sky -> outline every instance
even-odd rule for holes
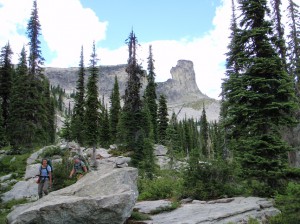
[[[191,60],[194,65],[197,85],[202,93],[212,98],[220,99],[221,86],[222,80],[225,76],[225,66],[227,47],[229,42],[231,11],[231,0],[115,0],[37,0],[38,11],[41,27],[42,54],[45,59],[45,67],[74,67],[79,65],[81,45],[84,49],[85,66],[88,67],[93,41],[95,41],[97,54],[99,59],[99,65],[109,65],[126,64],[128,57],[128,48],[125,41],[133,29],[139,43],[137,58],[142,67],[147,70],[147,59],[149,55],[149,44],[152,46],[156,78],[156,82],[163,82],[172,77],[170,73],[171,68],[176,66],[178,60]],[[27,45],[28,41],[26,34],[26,29],[33,5],[33,0],[0,0],[0,47],[4,47],[8,41],[14,53],[13,58],[13,63],[17,63],[22,47]],[[286,8],[287,0],[283,0],[282,8]],[[294,0],[299,6],[300,0]]]

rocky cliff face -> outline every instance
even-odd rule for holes
[[[157,89],[158,93],[161,93],[166,95],[169,103],[189,102],[194,101],[199,99],[208,98],[208,97],[202,94],[198,87],[196,83],[195,74],[193,66],[193,62],[185,60],[179,60],[176,66],[171,68],[170,72],[172,76],[172,78],[163,83],[159,83]]]
[[[179,119],[194,117],[195,118],[200,118],[203,106],[204,104],[208,120],[218,120],[218,118],[220,107],[219,101],[210,98],[202,93],[199,89],[196,83],[195,74],[193,66],[193,62],[185,60],[179,60],[176,66],[171,69],[172,80],[170,79],[165,82],[161,82],[157,83],[157,96],[164,94],[167,99],[169,111],[170,114],[174,112],[176,113]],[[113,86],[115,77],[118,78],[120,94],[123,95],[125,91],[128,75],[125,70],[126,65],[116,65],[114,66],[100,66],[99,73],[99,84],[98,82],[100,96],[104,98],[105,103],[109,106],[109,99]],[[78,77],[78,68],[55,68],[47,67],[45,70],[45,74],[49,79],[52,86],[59,86],[64,89],[65,89],[66,93],[71,93],[75,92],[76,84]],[[147,83],[146,77],[142,81],[143,84],[142,93]],[[86,80],[89,75],[87,71]]]

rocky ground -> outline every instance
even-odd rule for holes
[[[27,167],[25,175],[22,181],[15,181],[10,174],[0,178],[1,185],[6,184],[13,184],[12,189],[0,196],[4,202],[14,199],[27,198],[34,202],[16,207],[8,216],[8,223],[62,223],[61,220],[65,220],[65,223],[79,222],[121,224],[128,218],[133,210],[138,211],[141,213],[150,214],[151,220],[146,220],[141,223],[148,224],[180,224],[184,223],[189,224],[204,223],[202,224],[223,223],[247,223],[250,217],[259,220],[262,222],[270,216],[274,216],[281,211],[273,207],[273,202],[267,199],[254,197],[243,197],[227,198],[211,201],[201,201],[193,200],[188,198],[181,201],[180,206],[175,210],[152,215],[154,211],[161,210],[165,210],[173,204],[170,200],[142,201],[137,202],[137,169],[128,167],[129,157],[115,157],[110,154],[108,149],[100,148],[96,150],[96,156],[98,169],[91,172],[86,175],[75,184],[63,189],[53,192],[37,201],[37,185],[35,182],[35,177],[39,164],[36,163],[40,155],[48,147],[45,147],[30,156],[27,161]],[[168,167],[167,149],[161,145],[155,145],[155,154],[159,166],[163,169]],[[69,147],[71,151],[77,152],[84,149],[79,147],[74,143],[70,143]],[[84,152],[87,156],[92,153],[92,149],[85,149]],[[60,158],[53,160],[54,164],[61,162]],[[60,144],[60,148],[66,148],[66,144]],[[174,167],[185,165],[177,163]],[[110,150],[117,150],[113,145]]]

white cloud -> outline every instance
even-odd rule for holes
[[[141,43],[141,46],[138,52],[138,58],[146,70],[147,66],[147,61],[149,46],[151,43],[155,65],[156,81],[165,81],[171,77],[170,71],[172,67],[176,66],[178,60],[182,59],[194,61],[193,62],[196,75],[196,80],[199,88],[203,93],[213,98],[218,98],[221,91],[221,86],[222,78],[224,78],[225,69],[224,65],[226,57],[225,56],[229,40],[228,38],[230,33],[229,29],[231,16],[231,0],[223,0],[223,4],[216,9],[216,14],[213,21],[214,28],[210,31],[201,37],[190,39],[183,39],[178,41],[174,40],[159,40],[147,43]],[[100,51],[101,63],[113,65],[114,64],[126,63],[128,57],[127,52],[127,47],[122,48],[114,51]]]
[[[101,22],[94,12],[88,8],[83,8],[79,0],[53,0],[49,1],[40,1],[39,11],[40,15],[40,20],[43,25],[43,36],[49,47],[57,56],[50,64],[52,66],[66,67],[67,66],[73,66],[76,59],[76,66],[79,61],[80,51],[82,44],[84,47],[84,51],[92,49],[92,45],[93,41],[98,42],[105,39],[106,28],[108,24],[107,22]]]
[[[221,80],[224,76],[224,68],[225,54],[228,43],[230,17],[231,11],[231,0],[223,0],[221,6],[216,9],[215,16],[213,22],[214,28],[201,37],[187,38],[182,37],[182,40],[158,40],[147,43],[144,43],[139,39],[141,46],[138,52],[138,57],[144,68],[147,69],[147,61],[149,44],[152,44],[157,78],[156,81],[165,81],[171,77],[170,70],[181,59],[189,60],[193,61],[196,75],[196,80],[200,90],[210,97],[217,98],[220,93]],[[81,45],[84,46],[86,64],[87,66],[92,46],[93,39],[99,44],[105,37],[108,22],[101,22],[94,12],[91,9],[83,8],[79,0],[38,0],[38,4],[39,16],[42,27],[42,35],[49,48],[56,57],[51,61],[46,62],[47,66],[65,67],[78,65]],[[0,45],[2,48],[9,39],[11,46],[15,46],[14,52],[19,53],[23,45],[27,43],[26,37],[17,33],[19,28],[26,30],[28,20],[32,7],[32,0],[0,0],[0,18],[1,24]],[[97,50],[101,65],[108,65],[123,64],[127,62],[128,56],[127,48],[125,45],[119,49],[109,50],[101,46]]]
[[[46,61],[46,66],[51,66],[64,67],[77,65],[79,61],[80,51],[82,44],[85,49],[91,49],[93,41],[98,42],[105,39],[105,35],[108,22],[101,22],[94,12],[91,9],[83,8],[79,0],[38,0],[37,2],[39,18],[42,28],[42,36],[49,48],[52,54],[57,56],[51,61]],[[33,0],[0,0],[0,26],[1,24],[0,43],[1,48],[9,41],[15,53],[20,53],[22,47],[28,43],[28,41],[25,33],[27,25],[31,12],[33,4]],[[13,60],[16,64],[18,55],[15,54]],[[20,30],[24,30],[23,34],[20,34]]]

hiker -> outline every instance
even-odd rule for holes
[[[42,198],[43,196],[43,192],[46,196],[49,192],[48,191],[48,188],[52,186],[52,169],[50,165],[48,164],[48,160],[46,159],[42,159],[42,163],[40,167],[40,172],[38,180],[36,181],[38,184],[38,192],[39,198]]]
[[[74,165],[72,170],[69,176],[71,179],[74,174],[78,175],[77,176],[77,180],[78,180],[85,174],[83,173],[87,173],[87,168],[84,162],[79,159],[79,156],[76,155],[73,157],[74,161]]]

